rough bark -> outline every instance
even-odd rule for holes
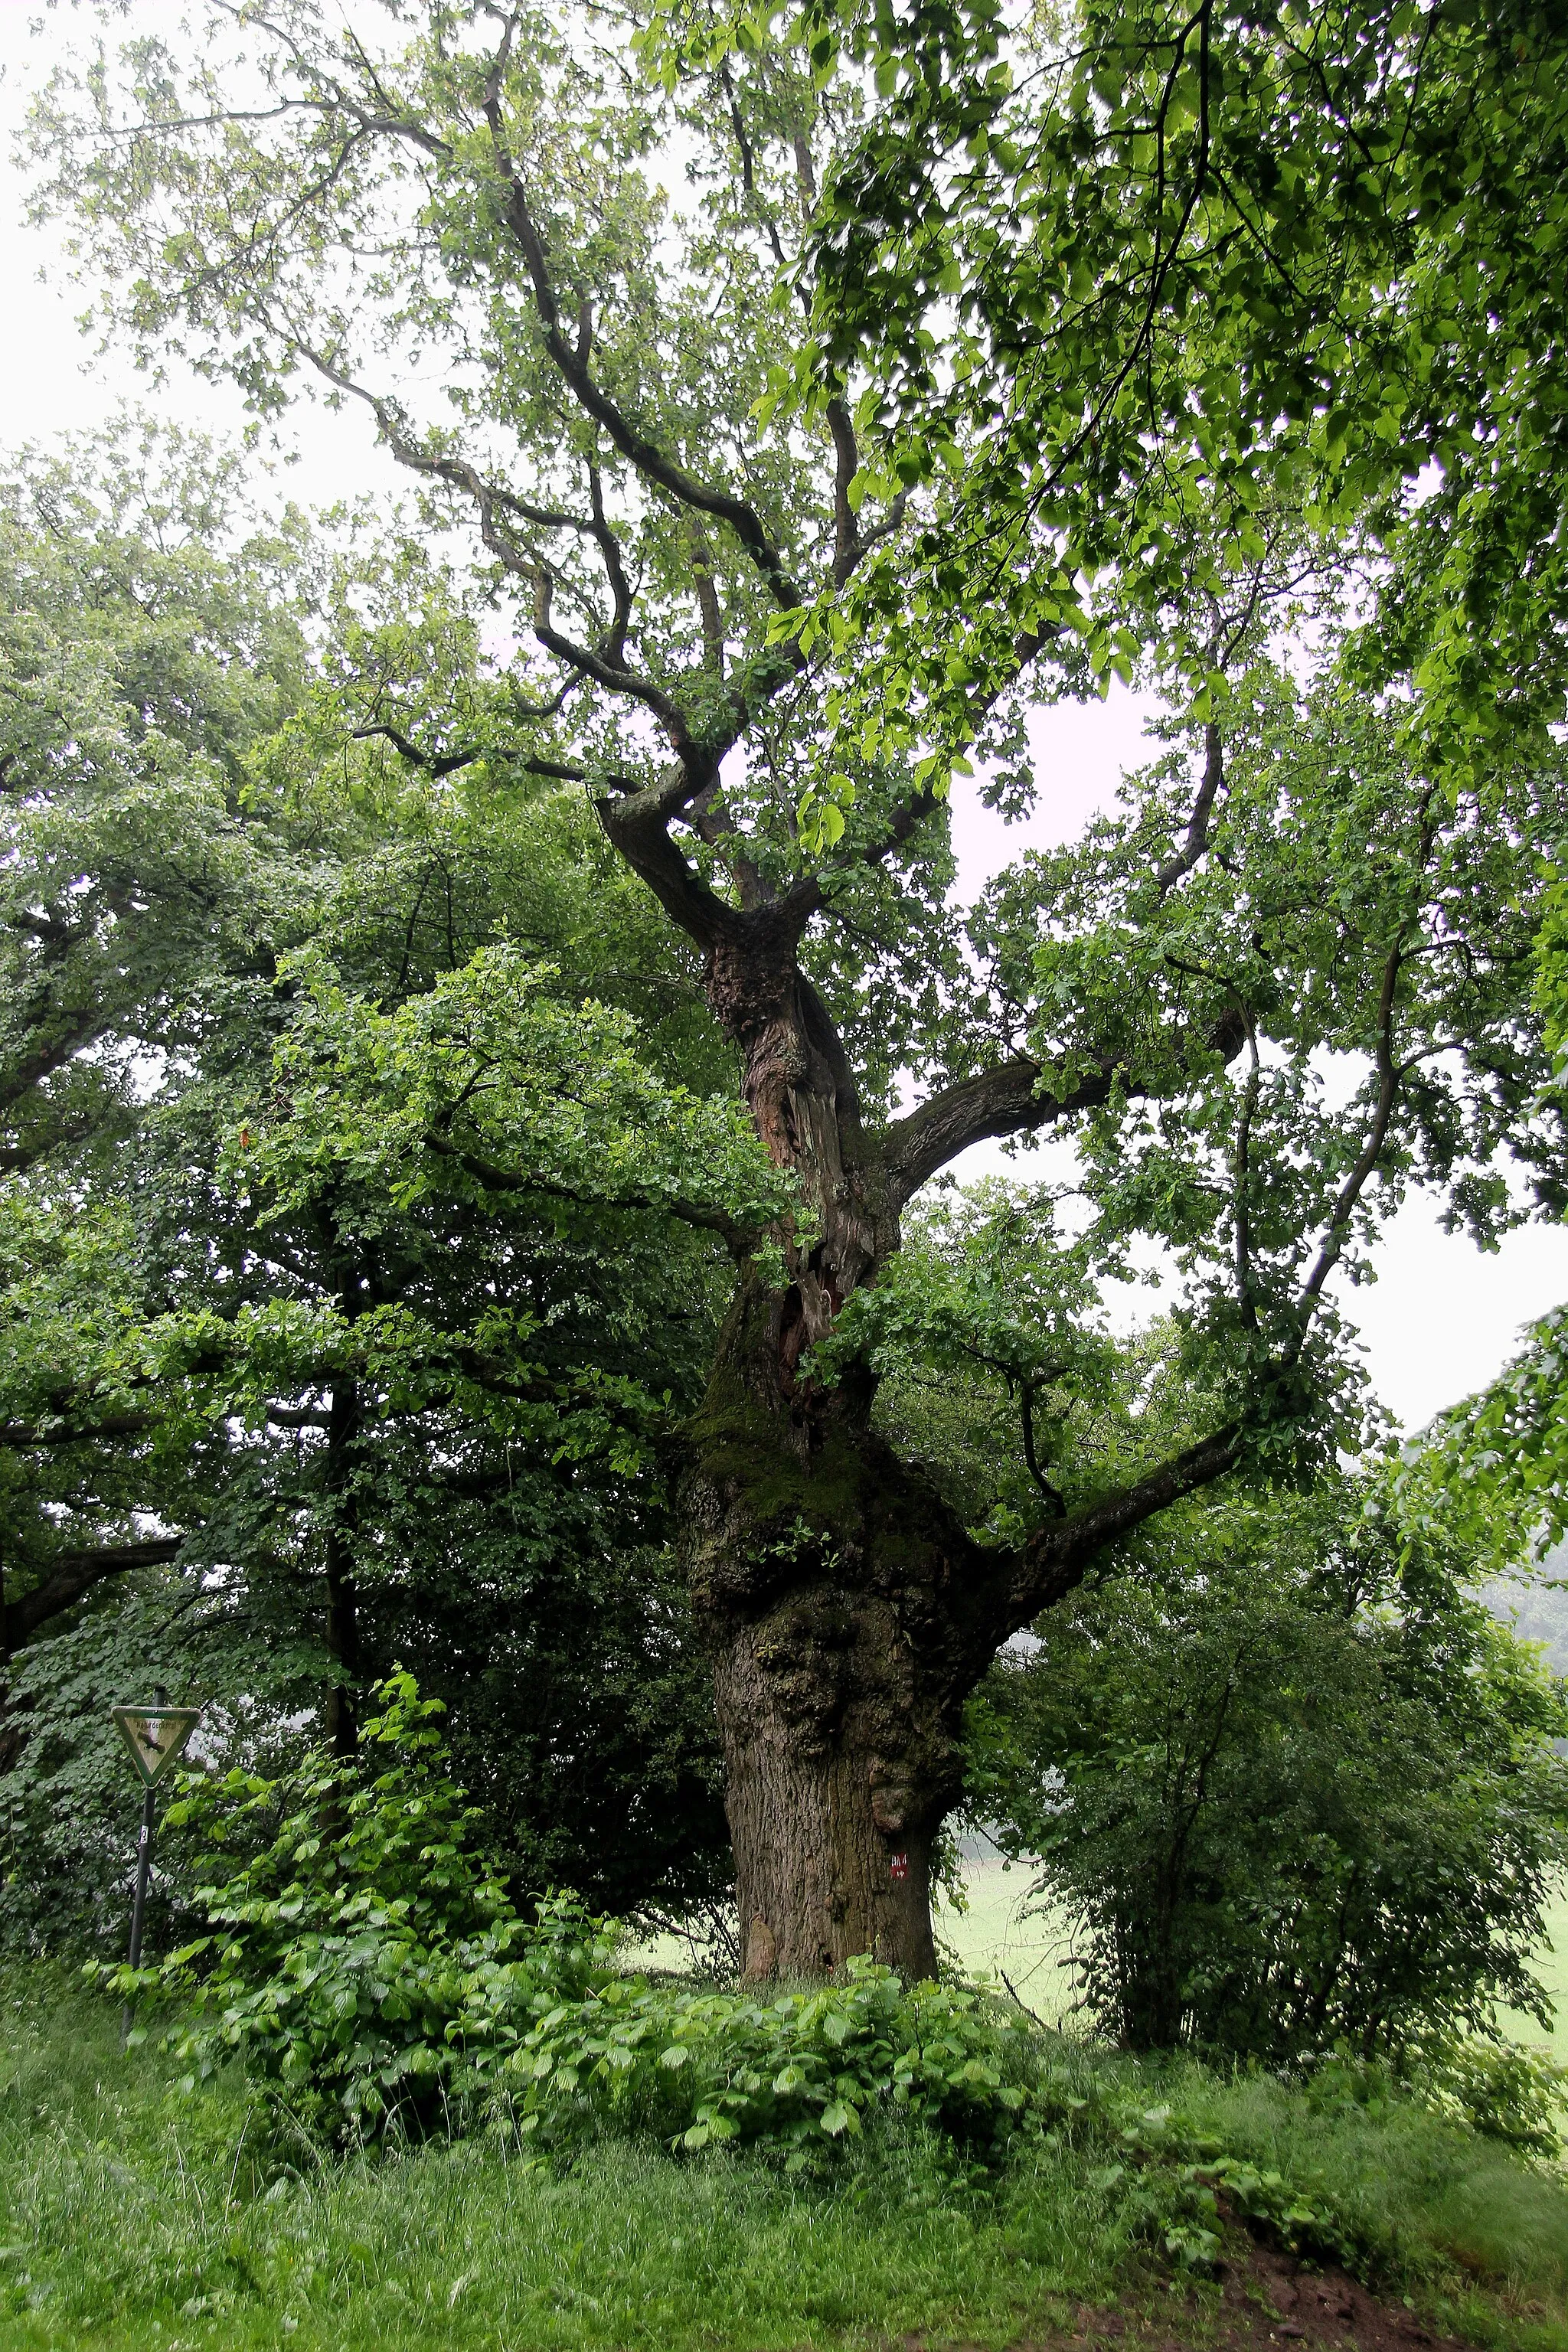
[[[977,1626],[976,1599],[995,1592],[998,1572],[929,1484],[893,1455],[869,1427],[874,1382],[864,1370],[826,1391],[800,1369],[807,1348],[826,1337],[848,1293],[874,1278],[900,1240],[884,1160],[863,1137],[859,1106],[842,1046],[795,959],[784,914],[714,947],[710,965],[710,999],[743,1051],[745,1097],[772,1157],[796,1174],[819,1230],[803,1245],[783,1234],[788,1280],[776,1289],[748,1270],[731,1308],[704,1406],[690,1428],[680,1517],[694,1609],[713,1656],[747,1974],[816,1977],[857,1953],[874,1953],[915,1978],[932,1970],[929,1862],[936,1832],[959,1794],[961,1706],[994,1645]]]

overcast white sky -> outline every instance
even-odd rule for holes
[[[1496,1254],[1482,1255],[1467,1240],[1444,1236],[1429,1209],[1415,1202],[1394,1221],[1381,1254],[1379,1283],[1354,1301],[1373,1381],[1384,1401],[1410,1429],[1489,1380],[1516,1347],[1521,1327],[1568,1297],[1568,1227],[1531,1228],[1510,1236]],[[123,363],[97,359],[73,323],[83,299],[66,285],[55,241],[21,226],[22,184],[10,162],[11,132],[46,45],[32,37],[37,0],[0,0],[0,316],[6,323],[5,365],[0,371],[0,440],[6,447],[99,424],[125,400],[231,436],[244,424],[237,394],[180,374],[152,395]],[[955,810],[965,885],[971,889],[1027,842],[1067,839],[1113,796],[1123,767],[1140,762],[1142,712],[1134,696],[1118,691],[1108,704],[1044,713],[1036,730],[1041,803],[1029,824],[1010,829],[971,803]],[[292,418],[279,488],[304,504],[324,504],[365,491],[384,499],[400,489],[393,462],[376,451],[366,419],[302,407]],[[135,0],[130,15],[167,21],[178,11],[162,0]],[[65,12],[48,21],[44,41],[52,44],[73,21]],[[968,1165],[1003,1164],[983,1148]]]

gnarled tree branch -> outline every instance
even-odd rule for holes
[[[901,1207],[930,1177],[976,1141],[1034,1130],[1078,1110],[1095,1107],[1108,1099],[1118,1066],[1108,1062],[1063,1097],[1039,1092],[1040,1065],[1028,1056],[1020,1056],[992,1070],[956,1083],[885,1130],[883,1156],[895,1204]]]
[[[114,1576],[175,1560],[186,1538],[181,1534],[90,1549],[66,1549],[51,1555],[50,1571],[37,1586],[5,1605],[4,1646],[13,1648],[31,1637],[38,1626],[74,1605],[97,1585]]]

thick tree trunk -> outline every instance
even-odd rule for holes
[[[817,1977],[856,1954],[872,1954],[917,1979],[933,1969],[929,1870],[934,1837],[961,1790],[961,1706],[990,1656],[994,1632],[980,1630],[995,1569],[925,1479],[899,1462],[869,1427],[875,1383],[862,1367],[826,1390],[801,1368],[807,1349],[826,1339],[849,1293],[873,1280],[900,1239],[884,1174],[861,1138],[858,1106],[841,1048],[810,986],[795,970],[714,958],[712,1001],[746,1053],[745,1092],[769,1152],[799,1180],[817,1229],[803,1247],[781,1234],[789,1280],[776,1290],[749,1269],[731,1309],[704,1406],[691,1427],[682,1499],[683,1540],[695,1613],[713,1656],[747,1976]]]
[[[801,1368],[806,1350],[827,1337],[847,1297],[874,1278],[900,1240],[884,1171],[861,1136],[858,1103],[842,1047],[812,989],[761,919],[743,953],[716,951],[710,968],[710,998],[745,1055],[745,1094],[770,1154],[799,1180],[816,1228],[805,1242],[781,1233],[788,1279],[776,1290],[749,1267],[731,1308],[704,1406],[691,1426],[680,1514],[694,1612],[713,1657],[747,1976],[812,1978],[868,1953],[918,1979],[933,1969],[929,1873],[933,1839],[961,1791],[960,1713],[996,1638],[985,1611],[997,1571],[927,1481],[898,1460],[869,1427],[875,1383],[861,1367],[827,1390]]]
[[[894,1456],[868,1427],[868,1382],[825,1392],[786,1370],[798,1300],[747,1279],[731,1309],[707,1401],[690,1431],[691,1453],[681,1497],[683,1536],[695,1612],[712,1653],[747,1975],[818,1976],[865,1952],[917,1979],[932,1971],[929,1863],[937,1832],[960,1793],[962,1704],[990,1657],[997,1563],[976,1547],[929,1483]]]
[[[857,1723],[828,1724],[820,1741],[802,1742],[758,1664],[755,1643],[742,1636],[719,1661],[716,1681],[726,1736],[729,1816],[737,1864],[737,1894],[744,1932],[743,1964],[747,1978],[819,1976],[859,1951],[889,1962],[912,1980],[931,1976],[935,1966],[930,1907],[930,1830],[889,1829],[887,1811],[879,1823],[872,1779],[879,1759]]]

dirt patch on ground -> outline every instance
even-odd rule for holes
[[[1340,2269],[1309,2269],[1289,2258],[1253,2245],[1242,2261],[1233,2261],[1220,2287],[1225,2340],[1238,2348],[1297,2343],[1355,2347],[1355,2352],[1410,2352],[1410,2347],[1451,2347],[1457,2339],[1436,2336],[1402,2305],[1381,2299]]]
[[[1382,2299],[1339,2268],[1316,2268],[1237,2236],[1229,2242],[1217,2288],[1194,2303],[1190,2321],[1178,2308],[1079,2310],[1070,2340],[1087,2347],[1126,2342],[1130,2352],[1184,2352],[1195,2343],[1216,2352],[1462,2352],[1457,2339],[1436,2335],[1401,2304]]]
[[[1402,2304],[1381,2298],[1339,2268],[1316,2267],[1258,2244],[1238,2229],[1229,2233],[1217,2282],[1185,2295],[1169,2288],[1110,2307],[1080,2306],[1059,2335],[1019,2340],[1013,2352],[1473,2352],[1473,2347],[1432,2330]],[[977,2352],[975,2347],[913,2336],[903,2337],[900,2352]]]

